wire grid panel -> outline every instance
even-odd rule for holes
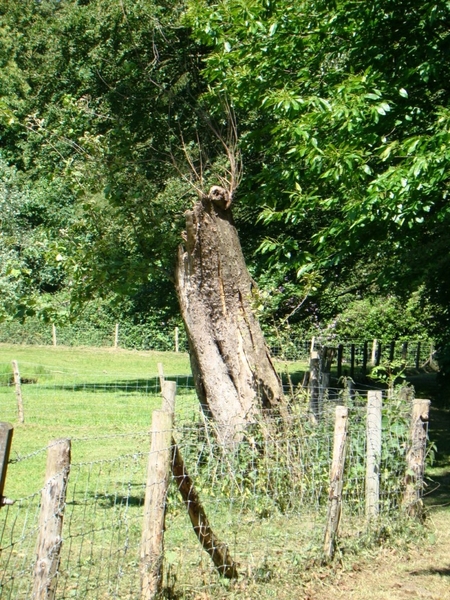
[[[311,419],[306,405],[293,406],[290,424],[280,429],[278,422],[265,421],[249,428],[241,441],[225,448],[216,442],[213,424],[206,421],[199,411],[195,415],[179,414],[174,435],[189,474],[200,497],[211,526],[220,541],[227,544],[242,576],[255,580],[265,577],[275,564],[287,572],[310,548],[319,548],[325,525],[333,435],[335,402],[328,402],[316,422]],[[72,439],[73,461],[68,484],[57,598],[110,599],[139,599],[139,559],[147,463],[150,441],[147,431]],[[1,512],[1,598],[24,600],[31,596],[40,492],[30,492]],[[164,565],[165,583],[168,589],[174,587],[189,596],[193,589],[218,586],[218,576],[198,542],[175,484],[171,484],[167,500]],[[405,470],[404,455],[406,446],[407,410],[404,403],[386,399],[384,412],[383,449],[380,459],[381,514],[391,514],[398,505]],[[348,399],[350,417],[349,438],[343,495],[344,515],[361,517],[364,512],[365,450],[365,396],[356,394]],[[21,483],[27,472],[38,471],[41,481],[45,470],[45,453],[44,448],[12,460],[8,476]],[[28,492],[34,480],[32,475],[23,485]]]

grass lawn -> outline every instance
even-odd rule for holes
[[[166,377],[177,381],[176,418],[180,428],[187,422],[191,428],[198,418],[198,403],[190,374],[189,357],[185,354],[86,348],[20,346],[0,344],[0,419],[14,424],[13,442],[4,494],[17,502],[1,512],[2,550],[0,557],[2,575],[0,597],[26,600],[30,597],[41,488],[44,482],[47,445],[55,439],[69,437],[72,441],[72,463],[67,496],[60,580],[58,586],[58,598],[139,598],[139,548],[142,525],[142,504],[145,490],[146,466],[150,443],[149,434],[152,411],[161,407],[157,363],[162,363]],[[195,596],[188,574],[193,568],[201,573],[202,583],[197,581],[195,587],[218,586],[217,590],[227,593],[198,544],[176,490],[172,490],[169,498],[168,529],[166,537],[166,570],[168,586],[176,576],[186,598]],[[271,550],[258,542],[253,550],[249,550],[249,535],[266,540],[280,538],[271,521],[261,522],[242,512],[242,502],[230,508],[230,499],[220,500],[205,490],[202,494],[215,527],[228,543],[233,544],[237,556],[251,554],[252,558],[247,568],[256,572],[258,577],[268,577]],[[11,379],[11,361],[17,359],[22,380],[24,423],[18,423],[16,394]],[[297,373],[302,365],[289,363],[286,370]],[[284,363],[278,363],[280,370],[286,369]]]
[[[330,578],[335,567],[324,569],[315,561],[322,542],[325,504],[318,500],[310,504],[297,502],[296,509],[282,514],[273,508],[277,499],[270,488],[259,496],[252,494],[247,482],[267,480],[243,458],[245,469],[230,478],[231,458],[225,455],[215,462],[219,452],[203,435],[187,354],[131,351],[108,349],[0,345],[0,420],[13,423],[15,430],[4,494],[17,503],[0,511],[0,600],[30,600],[41,489],[44,482],[47,443],[66,436],[72,440],[72,461],[64,519],[63,546],[56,600],[75,598],[86,600],[139,600],[139,559],[147,462],[150,445],[149,433],[152,411],[161,407],[157,364],[162,362],[166,377],[177,381],[176,415],[178,436],[191,474],[202,471],[206,454],[213,458],[211,470],[195,481],[212,526],[221,541],[226,542],[239,566],[240,579],[233,584],[219,579],[208,557],[200,548],[176,489],[172,485],[167,501],[164,569],[167,600],[187,600],[276,598],[282,600],[308,597],[309,583],[316,573]],[[11,383],[11,360],[17,360],[22,378],[29,381],[22,386],[25,422],[18,423],[15,390]],[[361,525],[352,520],[348,503],[341,525],[351,546]],[[294,383],[301,381],[306,364],[279,362],[276,369],[290,375]],[[268,479],[282,487],[286,473],[275,466]],[[310,459],[328,476],[329,464],[319,465],[316,455]],[[316,440],[317,448],[330,444],[328,440]],[[292,480],[287,477],[285,484],[291,492]],[[281,449],[294,452],[288,444]]]

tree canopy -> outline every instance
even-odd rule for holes
[[[413,293],[434,308],[439,333],[450,331],[447,299],[450,292],[447,232],[450,217],[449,204],[449,5],[444,0],[419,4],[411,0],[339,1],[205,0],[131,2],[26,0],[19,5],[1,0],[0,91],[2,198],[10,197],[14,218],[2,219],[2,287],[19,283],[4,314],[13,312],[14,297],[23,312],[37,310],[24,300],[64,288],[72,299],[81,300],[102,292],[138,297],[146,293],[165,302],[171,293],[169,284],[184,211],[192,204],[193,188],[188,183],[193,167],[204,171],[206,179],[223,160],[223,148],[216,132],[227,125],[223,106],[231,107],[237,122],[245,173],[236,199],[235,216],[252,272],[262,286],[261,299],[277,317],[305,317],[305,308],[317,303],[327,318],[341,310],[351,295],[395,295],[408,299]]]

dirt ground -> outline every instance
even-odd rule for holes
[[[338,599],[365,600],[404,600],[418,598],[432,600],[450,600],[450,508],[445,509],[433,509],[429,514],[427,528],[427,538],[420,549],[398,550],[382,550],[371,558],[360,560],[351,567],[338,572],[332,582],[328,583],[326,578],[311,583],[305,597],[301,600],[334,600]]]
[[[351,565],[346,565],[330,579],[319,573],[317,581],[311,581],[307,594],[300,600],[335,600],[339,599],[360,600],[405,600],[409,599],[450,600],[450,387],[443,388],[439,386],[435,378],[431,376],[413,382],[416,388],[416,397],[431,398],[429,438],[435,444],[437,452],[433,466],[427,470],[427,485],[424,499],[427,512],[422,542],[418,545],[408,543],[405,548],[391,549],[381,549]]]

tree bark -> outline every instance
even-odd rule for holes
[[[198,396],[203,409],[215,421],[219,439],[224,443],[229,443],[240,438],[244,428],[250,423],[265,409],[275,409],[278,415],[285,419],[286,413],[281,382],[275,370],[259,324],[252,310],[252,292],[255,286],[247,270],[236,230],[229,207],[228,194],[224,189],[214,186],[209,195],[202,198],[186,216],[185,246],[179,248],[175,279],[177,293],[188,338],[191,364]]]

